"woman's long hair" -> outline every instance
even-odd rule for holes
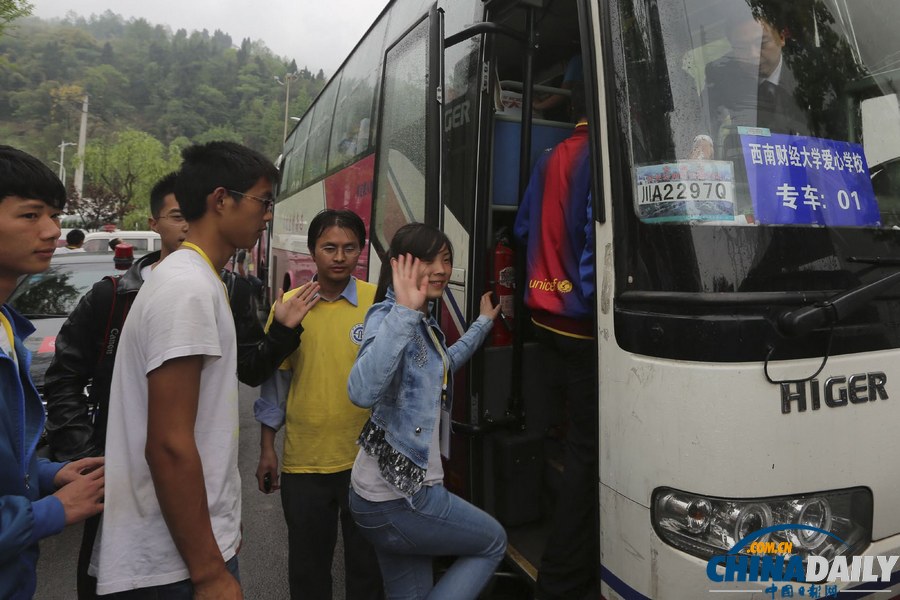
[[[402,227],[394,234],[388,252],[383,258],[374,302],[380,302],[385,299],[387,289],[392,283],[392,274],[391,259],[405,254],[409,254],[418,259],[428,261],[434,259],[444,246],[450,251],[452,264],[453,250],[452,245],[445,233],[434,227],[421,223],[410,223]]]

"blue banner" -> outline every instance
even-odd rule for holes
[[[880,226],[880,213],[872,186],[863,148],[858,144],[826,139],[778,134],[767,134],[766,130],[741,130],[741,141],[756,222],[762,224],[848,226]]]

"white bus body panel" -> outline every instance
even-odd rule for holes
[[[828,408],[821,394],[821,408],[813,411],[809,393],[804,413],[793,400],[790,413],[782,414],[781,388],[766,381],[762,362],[713,364],[646,357],[623,351],[614,336],[614,275],[609,224],[596,226],[600,427],[600,521],[602,594],[604,598],[708,598],[710,590],[759,589],[758,593],[725,592],[731,600],[771,598],[760,583],[715,584],[706,576],[706,561],[687,554],[663,542],[652,528],[650,506],[653,490],[664,485],[688,492],[730,498],[746,498],[798,494],[862,486],[872,489],[873,500],[873,541],[866,555],[900,555],[900,463],[894,459],[900,449],[896,423],[900,423],[899,351],[831,356],[817,379],[822,386],[828,377],[875,372],[886,373],[888,399]],[[803,379],[818,370],[821,358],[774,362],[768,367],[774,379]],[[891,598],[899,592],[854,595],[854,597]]]
[[[273,249],[293,253],[309,254],[307,242],[307,228],[313,217],[325,208],[325,194],[324,179],[279,202],[273,226],[271,245]]]

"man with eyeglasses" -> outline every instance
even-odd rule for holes
[[[265,212],[273,211],[275,200],[273,196],[261,197],[251,195],[233,190],[227,190],[228,193],[242,198],[245,197],[250,198],[261,203]]]
[[[350,211],[327,209],[315,216],[308,227],[308,247],[316,268],[315,280],[285,294],[303,294],[310,285],[319,284],[318,295],[300,327],[301,344],[264,384],[253,411],[261,426],[261,449],[257,477],[259,490],[268,494],[280,489],[289,540],[289,588],[293,600],[332,600],[331,565],[340,521],[344,550],[346,598],[350,600],[376,600],[384,597],[376,555],[370,544],[361,536],[349,510],[350,473],[357,453],[356,440],[370,412],[356,407],[348,399],[347,380],[362,339],[364,317],[374,300],[375,286],[353,277],[366,237],[365,225],[358,215]],[[280,427],[285,426],[281,471],[273,442]]]
[[[56,460],[71,460],[103,454],[106,436],[110,383],[119,335],[130,305],[154,266],[177,249],[185,238],[187,226],[174,195],[174,186],[177,173],[170,173],[151,189],[149,227],[161,236],[161,250],[141,256],[121,277],[102,279],[84,296],[63,325],[56,339],[54,358],[46,373],[44,395],[48,406],[46,428],[51,454]],[[96,579],[88,575],[87,570],[100,518],[99,514],[85,522],[77,567],[77,591],[79,599],[95,598]]]
[[[119,337],[130,307],[140,289],[156,266],[180,247],[188,232],[188,224],[175,197],[175,185],[178,173],[174,171],[162,179],[151,189],[149,227],[161,236],[161,250],[141,256],[122,276],[102,279],[85,295],[63,325],[57,337],[54,358],[46,373],[45,388],[48,416],[46,427],[51,454],[58,460],[71,460],[89,456],[101,456],[104,451],[111,379]],[[271,374],[280,362],[297,347],[300,338],[295,329],[304,313],[297,312],[305,308],[298,302],[279,303],[275,323],[266,336],[257,317],[256,306],[249,295],[239,295],[241,300],[232,299],[231,306],[235,321],[239,355],[238,375],[245,383],[256,385]],[[96,579],[87,573],[100,516],[86,521],[77,568],[77,590],[79,600],[96,597]],[[85,395],[85,389],[90,389],[90,396]]]

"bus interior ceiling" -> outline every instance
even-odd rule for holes
[[[518,201],[518,169],[521,113],[518,105],[522,92],[521,85],[524,80],[524,47],[521,41],[505,35],[494,35],[489,45],[489,60],[495,103],[501,106],[496,115],[492,151],[494,162],[492,177],[494,181],[491,199],[490,235],[495,237],[504,228],[511,233]],[[579,32],[576,0],[543,0],[542,6],[532,8],[535,12],[536,46],[533,57],[533,81],[536,86],[559,87],[563,82],[563,77],[569,61],[580,52]],[[565,104],[549,111],[533,113],[531,160],[532,165],[544,148],[551,147],[567,136],[572,125]],[[495,3],[489,5],[502,4],[487,16],[491,21],[527,36],[527,11],[535,2]],[[538,91],[533,94],[534,101],[545,95]]]
[[[533,336],[529,319],[516,319],[518,330],[513,334],[525,336],[521,388],[524,419],[522,428],[496,429],[484,438],[482,472],[482,500],[487,510],[496,516],[508,530],[512,560],[524,574],[534,578],[546,540],[550,532],[555,497],[562,480],[566,416],[565,399],[559,382],[549,380],[552,371]],[[518,202],[518,175],[521,111],[501,104],[494,116],[491,145],[492,165],[488,228],[488,247],[493,249],[503,229],[511,235]],[[560,87],[569,60],[581,51],[576,0],[549,0],[534,8],[537,39],[533,60],[533,80],[535,85]],[[488,343],[483,354],[482,411],[496,418],[505,416],[509,408],[512,389],[513,346]],[[524,54],[521,42],[506,35],[494,35],[487,47],[496,99],[510,91],[513,98],[523,90],[506,89],[500,82],[523,82]],[[551,114],[536,114],[532,127],[531,165],[535,162],[543,149],[551,147],[569,135],[574,125],[568,117],[567,103]],[[504,3],[490,2],[488,20],[526,34],[527,7],[537,3]],[[491,262],[491,274],[496,270]]]
[[[537,46],[534,55],[534,80],[536,84],[553,85],[560,83],[568,61],[574,55],[580,52],[579,32],[576,0],[545,0],[542,7],[534,8]],[[523,81],[523,53],[521,43],[505,36],[496,36],[494,54],[500,80]],[[530,3],[521,3],[500,11],[490,17],[495,22],[522,34],[526,33],[527,13]]]

